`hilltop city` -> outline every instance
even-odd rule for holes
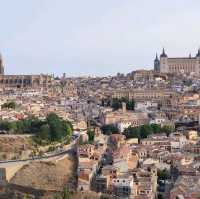
[[[193,57],[190,53],[185,57],[168,57],[167,49],[162,49],[160,56],[156,54],[155,59],[152,58],[151,69],[131,71],[127,74],[117,73],[113,76],[97,77],[90,76],[72,77],[67,77],[67,71],[60,77],[46,74],[26,75],[13,75],[5,74],[4,57],[0,55],[0,199],[7,199],[101,199],[200,199],[200,193],[200,62],[200,48]]]

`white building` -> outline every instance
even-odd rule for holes
[[[134,185],[133,180],[133,176],[122,176],[124,177],[119,177],[115,179],[112,180],[112,188],[113,194],[119,197],[128,198],[132,195],[133,195],[133,187]]]
[[[149,123],[152,124],[156,124],[161,125],[165,123],[166,121],[166,119],[161,117],[156,117],[152,119],[151,119]]]
[[[127,128],[131,126],[133,124],[129,121],[122,121],[124,122],[120,122],[117,124],[117,128],[118,128],[120,132],[122,132]]]
[[[135,110],[138,111],[148,111],[148,109],[152,109],[153,108],[157,109],[158,105],[158,103],[150,101],[139,101],[135,103]]]

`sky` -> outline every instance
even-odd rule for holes
[[[200,0],[110,0],[0,0],[0,51],[3,56],[6,74],[41,74],[39,73],[60,75],[65,72],[67,76],[97,75],[101,76],[119,73],[127,73],[137,69],[149,69],[153,68],[153,62],[156,52],[161,53],[163,47],[165,47],[168,56],[188,56],[191,52],[194,56],[200,46]]]

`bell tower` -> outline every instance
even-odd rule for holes
[[[4,75],[4,71],[3,60],[1,53],[0,55],[0,75]]]

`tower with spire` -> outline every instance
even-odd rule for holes
[[[166,55],[165,50],[163,47],[162,55],[161,53],[160,57],[165,58],[167,57],[167,53]]]
[[[159,61],[157,53],[156,52],[156,57],[154,61],[154,71],[159,73],[160,71],[160,61]]]
[[[165,54],[165,49],[163,48],[162,54],[160,56],[160,72],[163,73],[168,73],[168,68],[169,70],[168,63],[168,57],[166,53]]]
[[[0,53],[0,75],[4,75],[4,68],[2,55]]]

